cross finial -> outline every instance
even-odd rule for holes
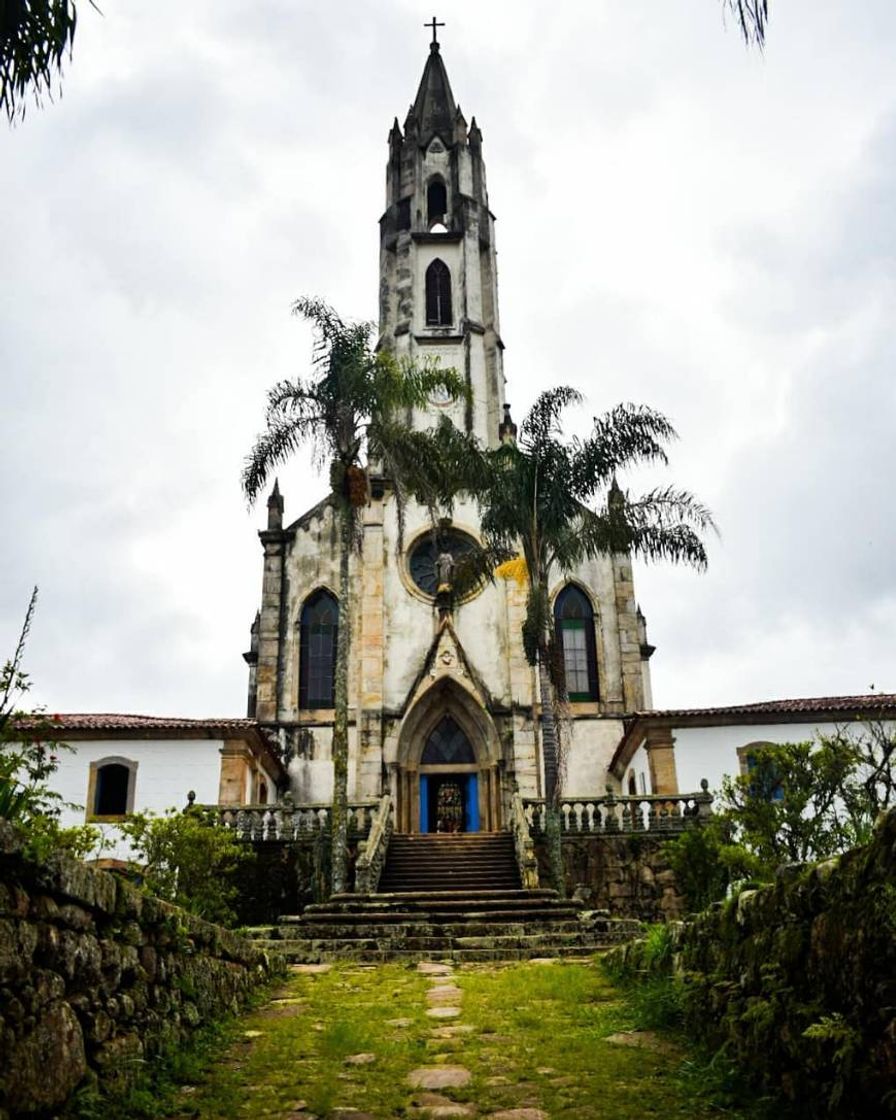
[[[432,47],[438,47],[437,32],[437,28],[446,26],[444,22],[438,22],[435,16],[433,16],[432,21],[423,25],[426,28],[432,28]]]

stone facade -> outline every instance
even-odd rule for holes
[[[409,508],[401,540],[394,497],[387,480],[373,480],[371,500],[364,512],[361,549],[350,558],[353,593],[351,628],[349,800],[362,801],[392,793],[400,831],[426,828],[424,746],[439,722],[449,715],[467,738],[474,756],[459,779],[477,802],[478,828],[502,829],[513,781],[527,799],[543,794],[543,772],[535,708],[537,693],[533,671],[524,658],[520,632],[525,595],[513,582],[486,585],[457,605],[449,622],[439,615],[434,594],[421,586],[409,561],[434,532],[424,509]],[[433,44],[415,101],[402,128],[396,119],[389,137],[385,211],[380,222],[380,345],[418,362],[433,357],[464,375],[471,392],[471,404],[433,403],[409,418],[412,425],[429,426],[443,413],[491,447],[509,430],[498,308],[494,221],[487,194],[481,130],[457,108],[437,44]],[[276,731],[290,756],[291,791],[297,803],[326,802],[331,797],[333,710],[300,705],[302,611],[313,594],[338,588],[339,541],[335,512],[327,499],[291,523],[284,522],[284,499],[276,488],[268,503],[268,525],[260,535],[264,552],[261,608],[251,636],[249,715]],[[593,609],[591,644],[598,683],[598,698],[574,704],[566,789],[572,795],[593,796],[618,783],[608,769],[623,730],[622,715],[642,708],[649,697],[648,646],[634,591],[630,558],[616,555],[585,563],[574,579]],[[471,502],[458,502],[448,531],[475,541],[479,534],[478,511]],[[431,270],[436,264],[449,278],[437,309],[432,307]],[[551,591],[556,596],[569,581],[557,574]]]
[[[40,865],[23,856],[20,839],[8,822],[0,821],[0,1116],[54,1116],[76,1087],[93,1085],[108,1093],[123,1089],[130,1075],[164,1047],[180,1043],[196,1028],[243,1005],[255,987],[273,974],[269,957],[241,937],[140,892],[118,878],[60,855]]]

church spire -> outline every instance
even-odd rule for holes
[[[435,35],[439,22],[433,16],[433,37],[419,87],[403,126],[392,124],[386,173],[386,208],[380,221],[380,345],[390,348],[397,356],[417,361],[438,360],[443,367],[464,371],[471,390],[471,401],[453,403],[437,399],[413,413],[412,423],[419,427],[431,425],[436,416],[444,416],[491,447],[499,442],[504,388],[502,344],[499,331],[494,223],[487,196],[481,134],[473,119],[470,123],[456,104]]]
[[[418,141],[422,147],[426,147],[434,135],[438,135],[448,145],[452,145],[457,108],[445,67],[440,54],[440,45],[434,36],[413,107],[417,125]]]

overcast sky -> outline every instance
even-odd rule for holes
[[[666,478],[695,491],[713,510],[721,530],[708,573],[638,568],[636,590],[650,628],[656,706],[717,704],[895,688],[896,587],[894,305],[896,282],[896,7],[891,0],[773,0],[767,51],[747,50],[717,0],[645,0],[502,4],[452,0],[440,38],[455,97],[483,130],[491,206],[496,215],[507,394],[518,416],[543,386],[569,381],[584,390],[593,413],[626,399],[665,410],[681,433]],[[248,514],[239,490],[240,463],[261,421],[265,388],[275,379],[308,370],[309,333],[288,311],[299,294],[322,295],[349,317],[375,318],[387,134],[394,115],[403,120],[427,55],[426,8],[401,0],[323,5],[306,0],[158,0],[150,5],[107,0],[101,16],[84,1],[62,98],[0,134],[0,186],[3,553],[0,557],[0,654],[11,652],[32,585],[40,584],[40,603],[26,657],[36,699],[53,710],[236,716],[245,712],[247,630],[260,601],[262,508]],[[280,475],[291,519],[323,496],[324,484],[299,463]]]

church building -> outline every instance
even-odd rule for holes
[[[374,476],[362,518],[361,545],[351,557],[352,607],[349,682],[349,801],[364,820],[384,794],[391,794],[396,833],[507,832],[513,806],[522,804],[530,822],[545,791],[536,677],[521,644],[526,591],[512,581],[484,582],[447,600],[438,590],[447,570],[481,539],[477,506],[463,499],[436,529],[423,508],[408,506],[402,535],[389,479]],[[115,837],[116,823],[133,811],[161,812],[189,801],[220,808],[222,820],[246,820],[249,832],[276,826],[274,806],[288,794],[304,826],[323,827],[333,790],[334,668],[344,609],[338,598],[339,536],[335,509],[328,497],[296,518],[285,518],[285,500],[276,483],[267,503],[261,605],[251,632],[247,718],[186,719],[164,715],[76,714],[54,716],[54,731],[75,749],[61,759],[53,784],[66,803],[62,823],[96,822]],[[790,742],[896,720],[896,694],[773,700],[722,708],[652,710],[649,661],[653,652],[635,596],[630,555],[612,555],[587,562],[569,577],[556,573],[549,592],[566,668],[571,720],[562,787],[565,829],[572,833],[667,827],[669,815],[694,812],[702,780],[718,791],[724,776],[747,772],[756,752],[769,743]],[[413,104],[401,126],[396,118],[388,135],[385,205],[380,221],[379,346],[420,363],[431,357],[465,377],[470,397],[461,404],[436,396],[408,422],[422,430],[444,416],[491,448],[516,435],[505,384],[499,312],[494,217],[487,192],[482,132],[455,101],[438,42],[433,39]]]
[[[436,532],[422,508],[409,508],[401,546],[394,497],[387,479],[373,479],[371,502],[363,512],[363,543],[352,559],[354,617],[351,621],[349,800],[364,801],[392,793],[399,832],[501,830],[511,788],[532,799],[543,793],[543,764],[533,706],[537,696],[535,676],[524,655],[521,632],[526,593],[511,582],[480,585],[446,611],[438,609],[436,563],[440,554],[462,555],[480,540],[477,508],[463,500]],[[396,117],[388,137],[385,209],[380,220],[379,346],[416,361],[432,358],[462,374],[471,392],[468,403],[432,398],[428,408],[408,418],[415,427],[431,427],[442,414],[492,448],[515,433],[506,394],[498,299],[495,221],[487,191],[482,131],[457,105],[435,34],[418,89],[402,126]],[[276,486],[268,501],[261,608],[252,632],[248,715],[276,732],[290,759],[291,791],[296,802],[327,802],[332,790],[333,679],[342,607],[337,598],[339,557],[336,513],[328,498],[294,520],[284,519],[284,497]],[[564,656],[573,718],[564,789],[567,796],[598,796],[617,783],[609,768],[624,730],[622,714],[650,707],[649,644],[635,597],[630,557],[616,554],[586,563],[570,578],[557,575],[550,593]],[[677,790],[671,741],[661,741],[649,738],[633,764],[634,792]]]

